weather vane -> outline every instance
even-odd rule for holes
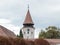
[[[29,3],[28,5],[28,10],[29,8]]]

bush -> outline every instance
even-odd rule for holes
[[[40,39],[35,39],[34,41],[30,40],[25,40],[21,38],[15,38],[14,39],[12,38],[1,37],[0,35],[0,45],[49,45],[49,44],[46,40]]]
[[[0,37],[0,45],[12,45],[9,39],[4,37]]]
[[[41,39],[35,39],[34,43],[35,41],[35,45],[50,45],[49,42],[45,41],[47,40]]]
[[[30,41],[32,40],[28,41],[28,45],[35,45],[34,41]]]

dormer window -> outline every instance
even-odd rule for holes
[[[29,29],[27,29],[27,34],[29,34]]]

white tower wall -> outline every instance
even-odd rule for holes
[[[34,39],[34,28],[28,27],[26,27],[22,29],[22,31],[24,39]]]

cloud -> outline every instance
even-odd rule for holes
[[[41,30],[41,28],[36,28],[35,31],[35,36],[33,37],[38,38],[39,37],[39,33]]]
[[[0,25],[1,25],[14,32],[16,35],[19,34],[20,29],[21,27],[20,26],[16,26],[12,24],[12,21],[8,19],[2,19],[4,18],[0,19]]]
[[[15,33],[16,35],[19,34],[20,29],[21,27],[20,26],[16,26],[12,24],[6,24],[3,26],[7,28],[8,29],[9,29]]]
[[[19,34],[20,29],[21,27],[20,26],[16,26],[12,24],[7,24],[4,23],[0,24],[1,25],[15,33],[16,35]]]
[[[42,28],[44,28],[50,25],[60,26],[60,20],[59,22],[60,18],[60,0],[0,0],[0,24],[8,28],[8,29],[12,29],[11,30],[17,34],[18,34],[18,33],[20,29],[20,27],[22,27],[23,22],[28,9],[27,6],[28,8],[27,4],[28,5],[29,2],[29,6],[30,8],[29,9],[33,20],[36,28],[36,32],[38,30],[38,31]],[[37,33],[39,32],[34,33],[36,34],[34,35],[39,35]],[[15,31],[13,31],[13,30],[14,30]]]
[[[10,23],[11,23],[11,21],[7,19],[0,19],[0,24],[3,23],[1,24],[5,23],[3,24]]]

